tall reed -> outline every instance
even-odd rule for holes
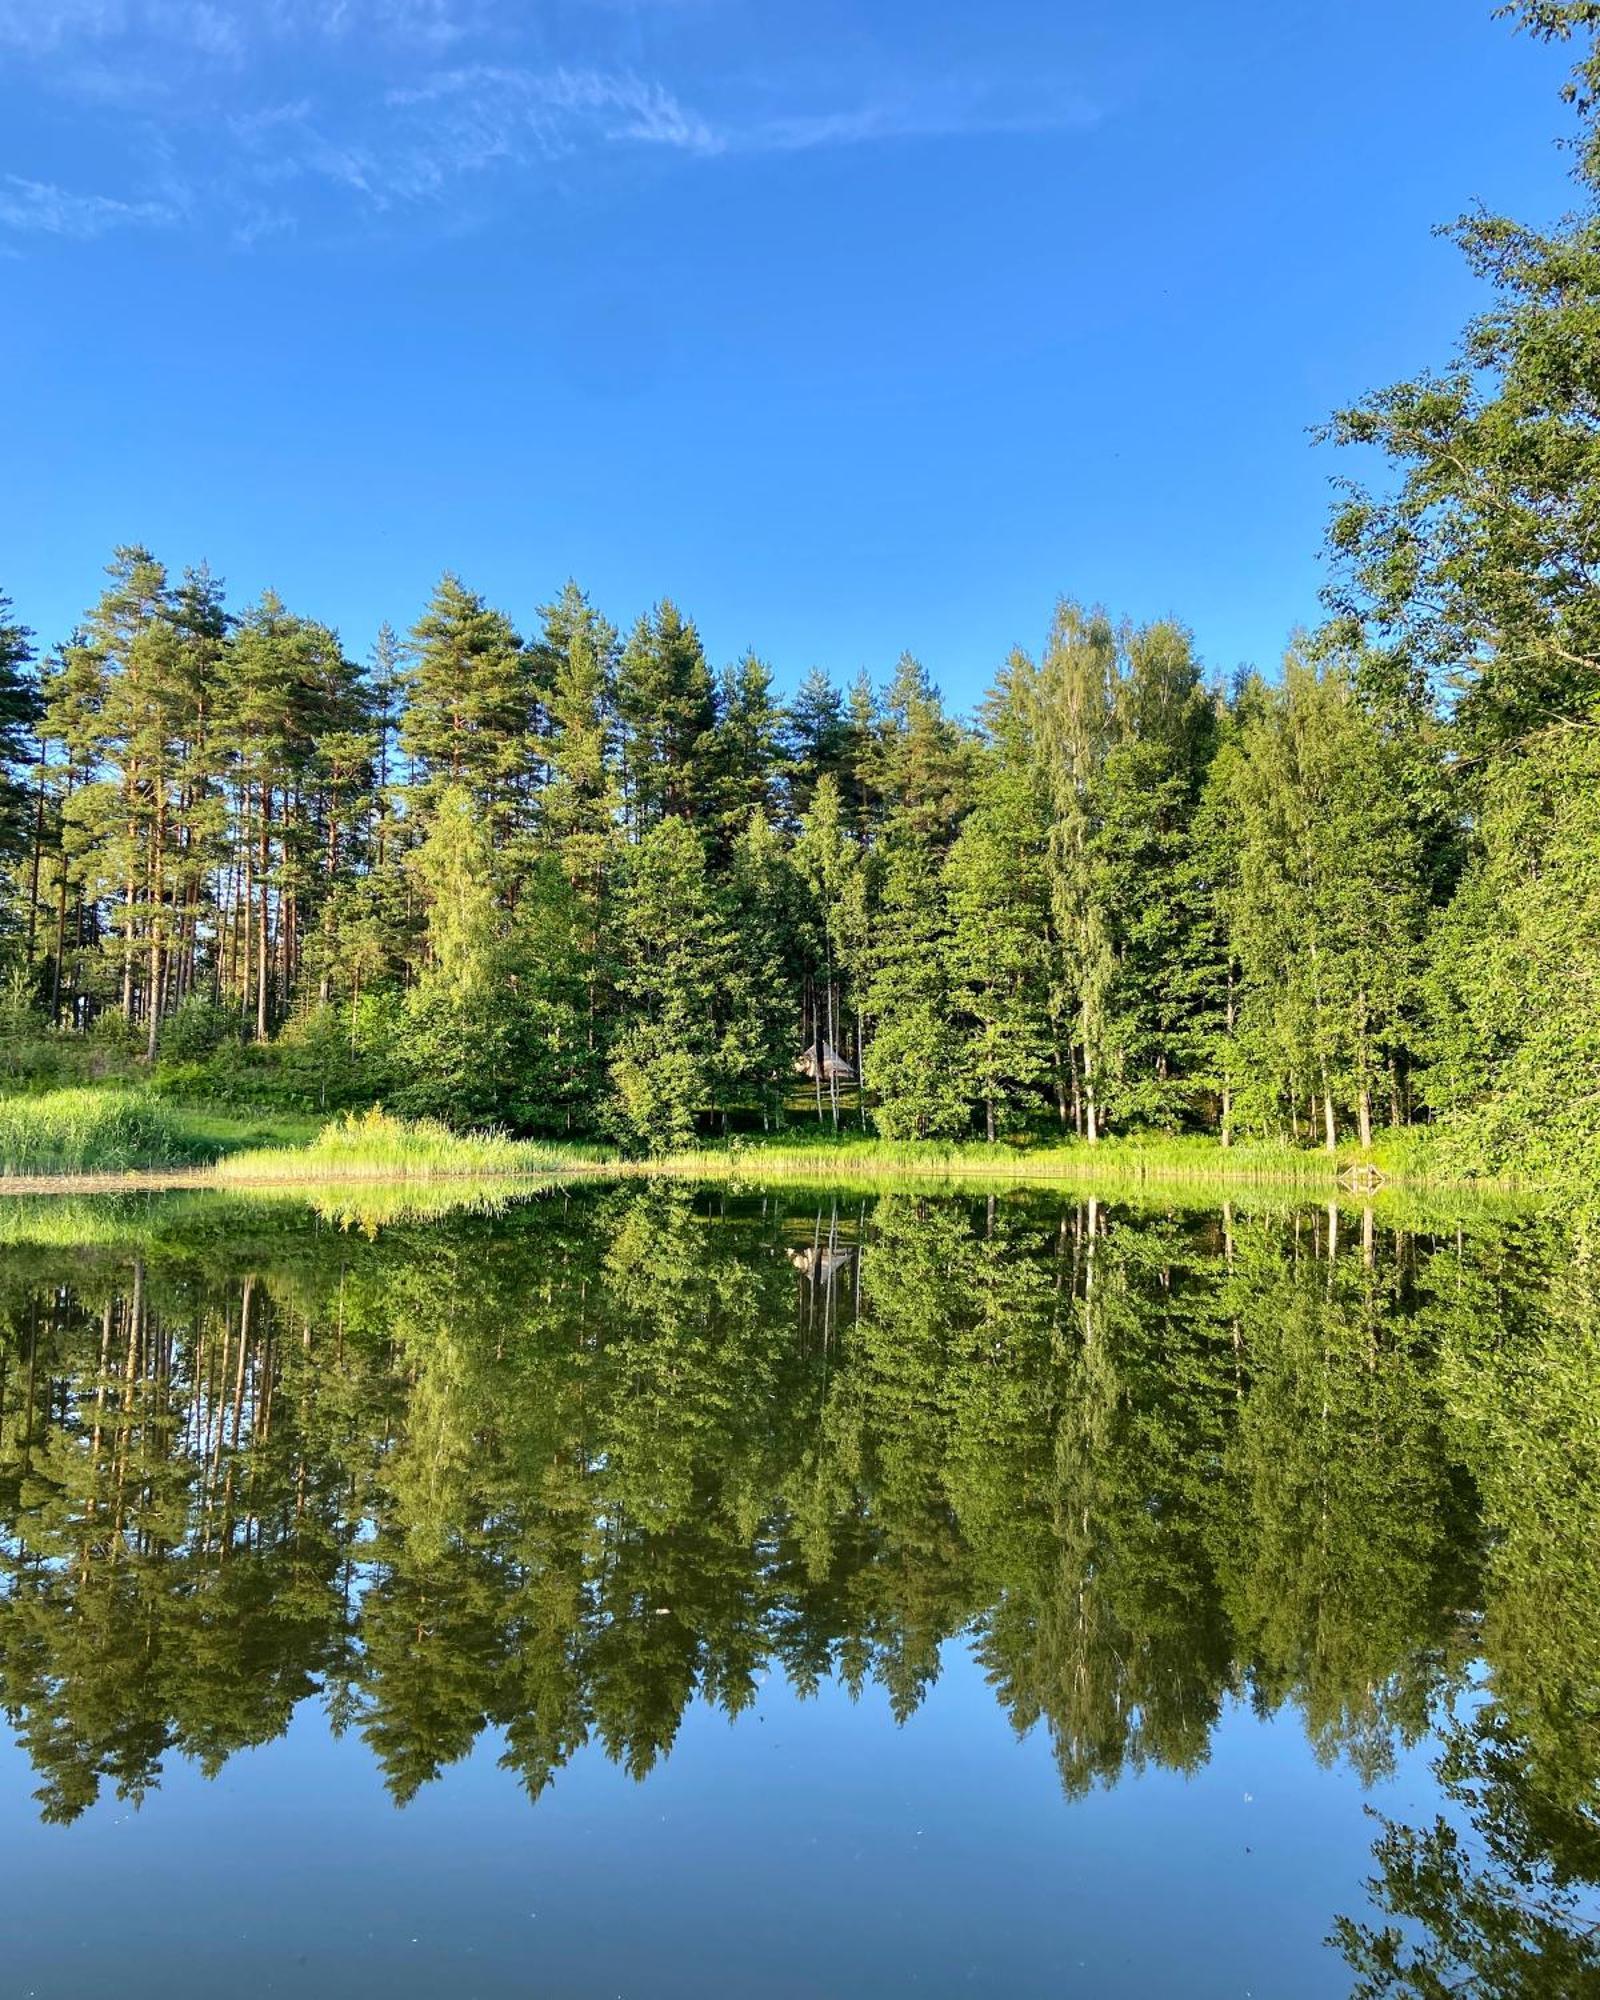
[[[218,1164],[216,1179],[225,1186],[267,1181],[316,1183],[350,1179],[399,1182],[414,1178],[469,1176],[493,1180],[588,1168],[606,1160],[600,1149],[518,1140],[501,1131],[459,1133],[433,1119],[402,1120],[376,1108],[363,1113],[349,1113],[325,1125],[308,1146],[251,1149],[232,1155]]]
[[[0,1099],[0,1172],[17,1175],[61,1172],[112,1171],[167,1166],[204,1160],[215,1151],[179,1111],[138,1090],[76,1087]]]

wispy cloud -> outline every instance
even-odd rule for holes
[[[516,156],[530,139],[540,151],[565,154],[585,142],[644,144],[707,155],[723,150],[724,141],[712,124],[663,85],[630,73],[559,67],[545,71],[481,64],[439,72],[386,94],[386,107],[420,133],[458,145],[461,164],[472,167],[489,158]]]
[[[1071,92],[1013,95],[984,90],[945,90],[906,93],[847,109],[777,115],[757,121],[731,135],[730,144],[753,151],[801,151],[931,139],[1086,130],[1098,121],[1098,109],[1086,98]]]
[[[445,49],[483,30],[493,18],[488,0],[265,0],[271,26],[280,34],[316,34],[334,40],[353,34],[374,33],[427,48]]]
[[[38,0],[0,0],[0,46],[29,53],[43,53],[79,41],[94,41],[121,30],[127,12],[121,0],[50,0],[47,5]]]
[[[0,0],[0,45],[35,55],[138,36],[185,47],[202,56],[237,61],[246,46],[250,26],[248,8],[222,4],[222,0]]]
[[[77,192],[49,183],[8,174],[0,177],[0,225],[15,231],[85,239],[100,236],[110,230],[131,226],[163,226],[180,220],[182,205],[168,200],[130,201],[98,193]]]
[[[778,113],[737,112],[719,117],[700,110],[662,84],[632,73],[568,67],[545,71],[481,64],[446,69],[387,92],[385,102],[394,119],[388,137],[408,132],[395,157],[409,162],[400,179],[411,187],[435,187],[455,174],[536,151],[560,156],[593,144],[655,147],[703,157],[816,150],[937,138],[1079,129],[1095,122],[1095,107],[1076,93],[999,93],[970,87],[909,91],[851,107]]]
[[[186,49],[197,55],[235,63],[253,46],[264,41],[316,38],[335,42],[359,35],[375,35],[438,52],[476,32],[489,17],[488,0],[0,0],[0,46],[37,55],[124,40]]]
[[[566,0],[564,7],[533,7],[528,0],[0,0],[0,49],[14,53],[0,88],[22,73],[41,102],[60,96],[75,141],[87,100],[96,106],[96,140],[132,159],[132,189],[79,194],[58,185],[43,163],[0,156],[0,231],[83,237],[197,217],[248,243],[316,220],[333,200],[375,217],[445,203],[454,187],[473,179],[485,187],[603,153],[673,156],[700,162],[1084,127],[1096,114],[1082,93],[1046,79],[895,75],[893,60],[866,62],[831,67],[734,69],[709,22],[720,0]],[[163,176],[140,171],[157,152],[169,161]],[[679,25],[691,15],[704,33],[685,42]]]

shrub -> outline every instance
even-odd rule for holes
[[[239,1040],[238,1014],[200,995],[190,995],[164,1022],[160,1038],[160,1056],[175,1063],[194,1062],[212,1054],[224,1045]]]

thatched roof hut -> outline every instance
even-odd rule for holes
[[[838,1053],[826,1039],[820,1037],[796,1059],[795,1069],[809,1079],[824,1082],[854,1082],[855,1071],[852,1065]]]

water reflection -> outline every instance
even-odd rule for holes
[[[402,1803],[493,1727],[531,1797],[590,1741],[642,1779],[668,1750],[692,1698],[738,1714],[773,1668],[797,1687],[881,1685],[901,1718],[922,1702],[950,1636],[966,1632],[1016,1729],[1044,1728],[1068,1797],[1145,1767],[1199,1768],[1225,1701],[1296,1711],[1319,1754],[1381,1777],[1404,1746],[1434,1743],[1447,1808],[1436,1824],[1376,1826],[1372,1907],[1330,1916],[1361,1995],[1600,1991],[1594,1934],[1600,1717],[1596,1288],[1550,1224],[1524,1218],[1428,1233],[1337,1210],[1203,1214],[922,1195],[802,1203],[636,1186],[353,1235],[284,1210],[209,1201],[99,1214],[67,1248],[21,1238],[0,1257],[0,1697],[37,1773],[42,1816],[70,1822],[107,1787],[137,1801],[176,1752],[215,1772],[234,1751],[275,1738],[308,1698],[363,1738]]]

